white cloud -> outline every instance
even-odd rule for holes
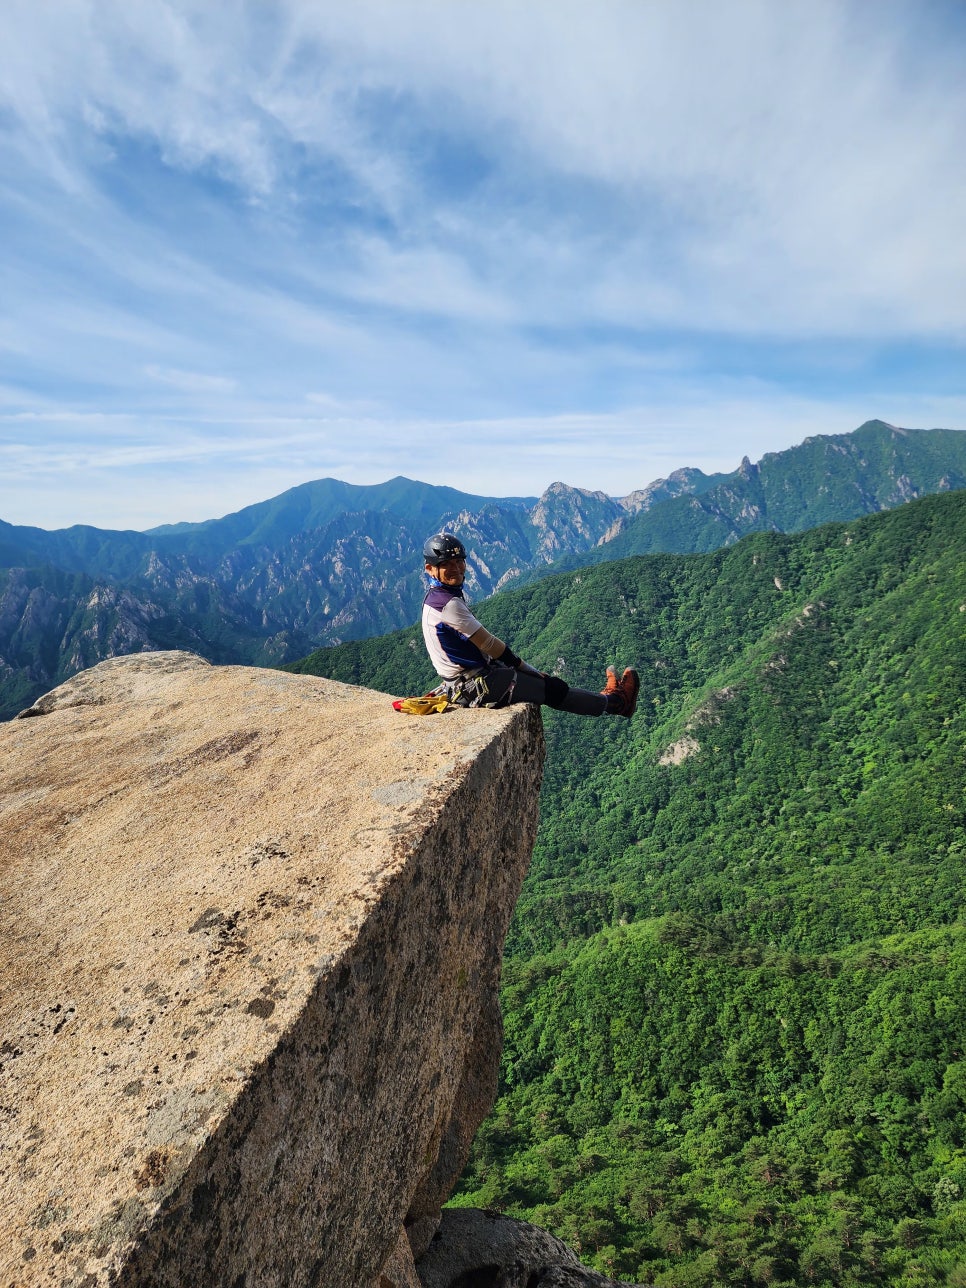
[[[339,165],[371,212],[405,226],[406,247],[373,231],[356,244],[357,292],[365,300],[507,315],[509,299],[534,322],[553,321],[565,300],[568,320],[784,332],[950,333],[962,337],[966,290],[966,188],[959,156],[966,118],[966,94],[956,58],[934,44],[924,49],[912,36],[919,5],[773,4],[755,0],[724,6],[701,0],[670,6],[621,3],[448,4],[370,0],[352,6],[231,4],[54,0],[44,6],[17,5],[2,70],[9,105],[47,158],[60,145],[60,163],[85,183],[77,138],[128,136],[155,143],[169,166],[220,173],[257,201],[286,203],[307,160]],[[494,178],[476,197],[427,196],[419,167],[420,135],[428,129],[483,148]],[[622,210],[623,227],[609,230],[554,208],[554,191],[566,181],[597,186]],[[599,237],[612,239],[614,255],[599,258]],[[560,281],[560,240],[571,252]],[[491,282],[479,281],[481,247]],[[441,229],[455,235],[448,248],[438,245]]]
[[[963,423],[961,350],[966,330],[966,180],[960,156],[966,121],[962,59],[966,22],[955,7],[901,0],[756,0],[656,2],[576,0],[358,0],[353,5],[186,0],[8,0],[0,17],[0,413],[0,445],[8,471],[0,515],[28,515],[23,480],[35,481],[33,521],[61,522],[85,502],[105,516],[121,491],[163,511],[142,524],[171,520],[171,497],[211,498],[202,471],[217,460],[234,498],[326,473],[368,482],[399,472],[461,484],[460,467],[421,450],[447,423],[505,446],[530,492],[572,467],[571,482],[620,491],[684,463],[713,467],[821,432],[842,432],[872,415],[925,425],[928,405],[948,407],[947,423]],[[170,497],[137,481],[170,469]],[[72,498],[57,491],[57,468],[71,477]],[[501,463],[487,487],[504,492]]]
[[[231,393],[237,388],[237,382],[226,377],[197,372],[161,367],[150,363],[144,370],[149,378],[163,384],[188,393]]]

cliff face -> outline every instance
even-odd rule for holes
[[[495,1090],[500,1024],[496,993],[503,938],[532,847],[543,755],[539,719],[529,708],[414,718],[396,715],[385,696],[319,679],[244,668],[215,668],[186,653],[160,653],[117,659],[82,673],[0,734],[0,1284],[181,1285],[348,1288],[416,1285],[410,1242],[422,1252]]]

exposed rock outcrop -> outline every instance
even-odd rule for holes
[[[658,763],[664,766],[676,766],[701,751],[701,743],[695,735],[711,726],[721,724],[723,706],[735,698],[737,692],[733,687],[727,686],[714,692],[695,709],[685,725],[683,735],[664,750],[658,758]]]
[[[429,1250],[417,1265],[421,1288],[617,1288],[614,1281],[583,1266],[569,1247],[550,1234],[531,1225],[496,1213],[474,1209],[453,1209],[445,1212],[438,1232]],[[622,1288],[647,1288],[643,1285],[626,1285]]]
[[[426,1246],[495,1087],[500,1031],[496,993],[503,939],[534,840],[542,756],[539,717],[529,708],[416,719],[396,715],[385,696],[310,677],[243,668],[215,668],[186,653],[153,653],[108,661],[68,682],[0,735],[0,1285],[91,1288],[109,1284],[219,1288],[416,1288],[407,1222],[418,1250]]]

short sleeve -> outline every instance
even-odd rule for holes
[[[446,605],[442,611],[441,615],[444,622],[465,636],[470,637],[481,628],[481,624],[461,598],[453,597]]]

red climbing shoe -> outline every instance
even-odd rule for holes
[[[627,718],[629,718],[635,714],[640,684],[639,676],[636,670],[628,668],[623,671],[623,676],[616,686],[619,690],[623,697],[623,708],[617,713]]]
[[[608,665],[606,686],[602,693],[607,699],[606,713],[630,718],[636,709],[639,687],[639,676],[635,670],[627,667],[619,681],[614,667]]]
[[[620,683],[618,679],[616,669],[612,666],[607,666],[606,673],[607,678],[605,688],[601,691],[603,695],[609,698],[613,695],[620,693]]]

